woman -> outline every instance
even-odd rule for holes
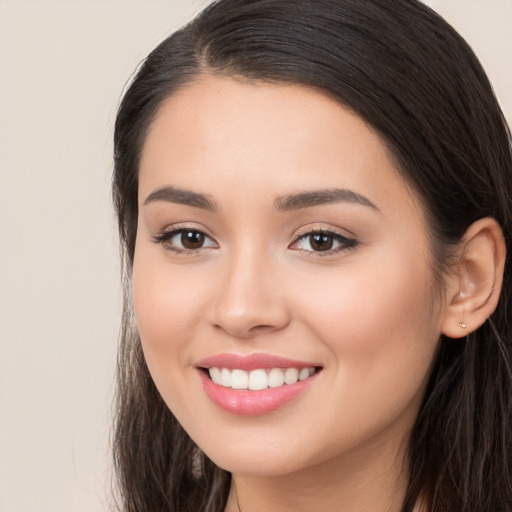
[[[400,511],[404,512],[505,511],[512,510],[511,439],[511,270],[512,168],[509,133],[486,76],[467,44],[438,16],[416,0],[220,0],[150,53],[123,98],[116,123],[114,193],[126,270],[125,311],[120,351],[115,452],[123,511]]]

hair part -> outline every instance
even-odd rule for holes
[[[218,512],[224,510],[231,476],[201,454],[164,403],[151,379],[143,355],[139,336],[132,319],[130,284],[137,229],[139,161],[146,135],[164,100],[205,73],[252,81],[269,81],[307,86],[330,96],[360,116],[379,134],[396,161],[399,172],[423,202],[427,217],[435,271],[440,283],[450,268],[453,249],[473,222],[489,215],[497,220],[504,231],[508,251],[502,293],[496,312],[480,329],[460,341],[441,338],[426,394],[409,443],[409,480],[402,512],[410,512],[420,497],[426,500],[429,512],[511,511],[512,507],[512,449],[510,431],[512,420],[512,296],[512,204],[512,163],[510,133],[489,82],[479,62],[465,41],[433,11],[416,0],[222,0],[212,3],[195,20],[163,41],[146,59],[122,99],[115,125],[113,195],[124,256],[125,305],[118,361],[118,387],[114,451],[124,512],[184,511]]]

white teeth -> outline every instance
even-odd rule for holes
[[[221,380],[221,371],[216,367],[212,367],[209,371],[210,376],[213,382],[220,385],[222,381]]]
[[[249,377],[249,386],[248,386],[250,390],[260,390],[268,388],[268,378],[265,370],[261,369],[257,369],[250,372]]]
[[[257,369],[249,372],[239,369],[232,369],[213,367],[208,369],[210,377],[215,384],[234,389],[262,390],[269,387],[274,388],[282,386],[285,384],[289,385],[297,383],[300,380],[305,380],[315,373],[315,367],[296,369],[298,368],[273,368],[269,370],[263,369]]]
[[[234,369],[231,373],[231,387],[234,389],[247,389],[248,385],[249,378],[248,377],[247,372],[238,369]]]
[[[284,376],[283,371],[279,368],[274,368],[269,372],[268,377],[268,385],[273,388],[282,386],[284,383]]]
[[[302,368],[299,372],[298,378],[299,380],[303,380],[307,379],[310,375],[309,368]]]
[[[229,369],[223,368],[221,371],[221,385],[225,387],[231,387],[231,372]]]
[[[299,374],[298,369],[294,368],[287,368],[284,374],[284,379],[285,383],[289,385],[292,384],[296,383],[298,380]]]

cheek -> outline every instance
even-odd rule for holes
[[[132,291],[134,310],[144,355],[149,371],[156,386],[167,405],[178,418],[190,418],[190,412],[198,408],[197,397],[188,383],[195,377],[195,371],[191,365],[190,347],[193,347],[194,326],[198,324],[201,314],[201,307],[197,301],[202,295],[202,290],[198,289],[197,284],[187,272],[174,270],[160,258],[151,253],[151,248],[147,251],[141,251],[135,255],[132,279]]]
[[[374,342],[383,337],[388,330],[395,332],[405,331],[409,328],[414,331],[430,326],[433,322],[433,293],[429,284],[431,280],[428,268],[408,262],[404,266],[398,263],[380,266],[366,265],[352,265],[324,275],[311,274],[309,284],[304,282],[306,273],[302,275],[302,293],[297,295],[300,299],[304,299],[304,310],[314,312],[311,316],[319,319],[318,325],[325,328],[325,332],[336,331],[341,334],[348,330],[354,332],[375,331]],[[345,336],[341,338],[350,343]]]
[[[406,401],[422,388],[429,371],[440,334],[440,321],[431,287],[430,269],[425,263],[406,258],[401,261],[396,257],[385,264],[364,265],[364,268],[348,267],[329,279],[325,279],[323,288],[318,281],[308,288],[313,291],[302,308],[307,325],[328,348],[334,364],[338,369],[339,389],[358,388],[359,400],[376,393],[400,391]]]
[[[201,307],[198,302],[204,294],[197,279],[183,266],[177,270],[165,261],[166,254],[159,253],[151,247],[136,251],[133,268],[132,285],[132,292],[134,311],[146,361],[157,386],[162,379],[168,379],[182,371],[190,362],[187,349],[194,333],[193,326],[198,324],[201,317]]]
[[[323,280],[312,279],[308,301],[301,305],[302,317],[311,337],[326,348],[329,355],[325,377],[327,389],[336,391],[329,396],[329,409],[317,411],[317,435],[326,440],[326,448],[321,452],[325,455],[344,446],[353,446],[362,439],[371,439],[379,432],[388,432],[391,437],[398,430],[400,436],[412,427],[421,403],[439,337],[439,327],[433,313],[432,292],[429,288],[429,269],[409,264],[388,265],[385,272],[378,268],[365,265],[364,273],[352,267],[349,272],[341,271],[337,277]]]

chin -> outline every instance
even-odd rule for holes
[[[269,456],[256,448],[254,451],[260,453],[253,453],[242,455],[239,453],[224,453],[207,454],[216,465],[229,472],[235,474],[241,474],[264,477],[282,476],[297,472],[308,467],[305,461],[292,460],[287,456]]]

